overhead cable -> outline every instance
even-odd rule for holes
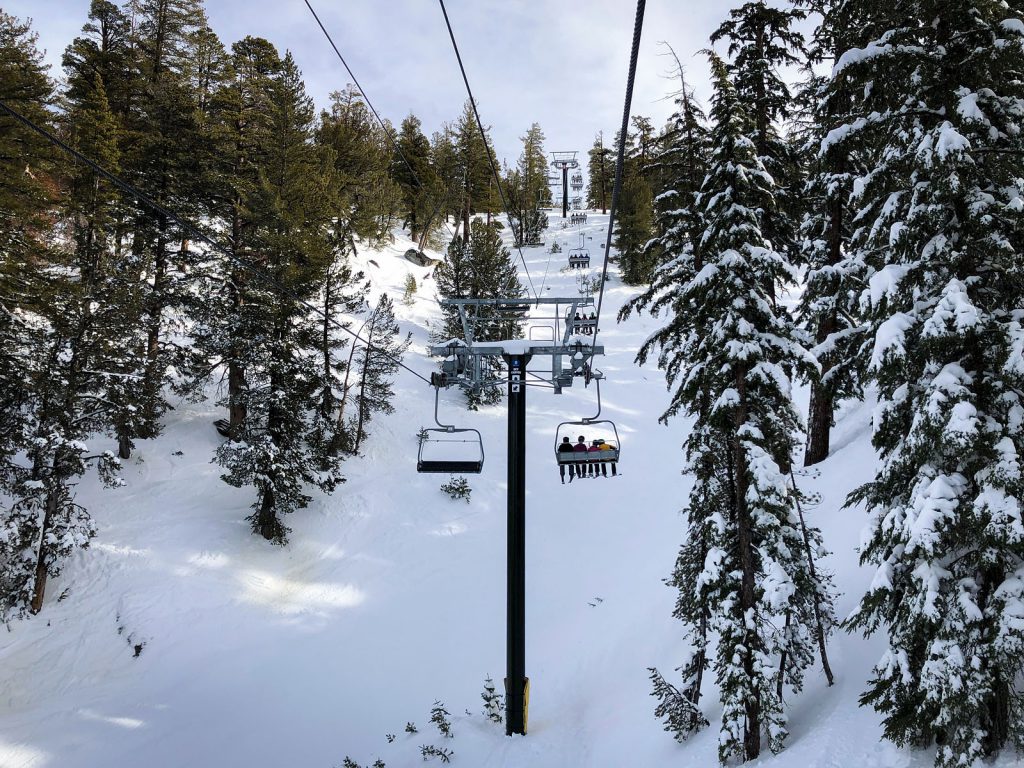
[[[484,144],[485,150],[505,212],[511,226],[512,220],[511,211],[506,198],[497,169],[479,113],[468,79],[445,5],[443,0],[439,0],[449,34],[466,88],[480,134]],[[539,298],[528,269],[520,243],[515,243],[529,283],[535,298]],[[521,241],[525,223],[521,221],[520,234],[516,239]]]
[[[637,0],[635,20],[624,104],[620,131],[618,138],[616,169],[610,210],[600,288],[597,305],[596,318],[599,321],[600,317],[609,260],[616,211],[622,183],[625,148],[641,35],[645,9],[645,0]],[[596,340],[599,330],[599,322],[595,325],[593,342],[596,346]]]
[[[333,39],[313,7],[309,0],[304,0],[305,4],[311,13],[339,60],[358,89],[363,99],[374,116],[394,150],[399,156],[409,170],[415,183],[423,191],[427,190],[412,165],[393,136],[387,125],[382,119],[370,100],[365,90],[356,77],[344,58]],[[436,216],[443,203],[442,199],[435,208],[432,217]],[[444,222],[454,239],[454,233],[447,221],[447,216],[445,216]]]

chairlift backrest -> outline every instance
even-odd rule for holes
[[[554,450],[557,463],[562,464],[593,463],[607,463],[620,461],[621,446],[616,426],[613,421],[597,419],[584,419],[577,421],[568,421],[560,423],[556,429]],[[569,437],[569,441],[575,445],[581,434],[589,451],[560,452],[558,447],[563,442],[562,438]],[[609,446],[610,450],[590,451],[594,439],[600,439]]]
[[[477,474],[482,471],[484,460],[484,452],[482,438],[478,430],[449,428],[443,429],[430,428],[421,430],[417,462],[417,473]]]
[[[437,376],[432,375],[432,383],[435,388],[435,401],[434,418],[438,428],[421,428],[419,435],[419,445],[417,459],[417,473],[481,473],[484,461],[484,448],[481,434],[478,430],[470,428],[460,428],[440,423],[438,416],[439,396],[444,377],[444,373]]]

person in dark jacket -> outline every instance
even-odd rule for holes
[[[588,449],[585,438],[584,436],[580,435],[577,442],[572,449],[579,454],[579,456],[582,460],[576,464],[576,474],[581,478],[585,476],[586,468],[587,465],[585,460]]]
[[[562,438],[562,443],[558,445],[557,450],[558,454],[567,453],[571,454],[575,453],[573,444],[570,442],[570,438],[566,436]],[[566,465],[559,460],[559,471],[562,484],[565,483]],[[568,464],[569,470],[569,482],[571,483],[575,476],[575,464]]]

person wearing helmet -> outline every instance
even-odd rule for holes
[[[603,465],[599,462],[599,454],[601,450],[600,446],[602,441],[599,439],[594,439],[588,449],[588,453],[597,454],[589,458],[596,460],[588,463],[588,476],[592,476],[595,478],[599,476],[599,469],[603,469]]]
[[[617,476],[617,461],[602,461],[601,465],[603,476],[607,476],[606,467],[610,464],[612,476],[613,477]],[[604,440],[602,438],[600,447],[602,451],[612,451],[613,447]]]
[[[581,478],[585,476],[586,461],[585,460],[588,449],[584,435],[580,435],[573,449],[579,455],[580,461],[576,463],[576,475]]]

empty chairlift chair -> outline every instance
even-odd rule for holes
[[[422,428],[419,434],[419,445],[417,461],[417,473],[476,474],[481,473],[484,462],[484,451],[481,434],[478,430],[469,428],[458,428],[440,423],[437,416],[440,387],[435,387],[435,407],[434,418],[439,428]]]

